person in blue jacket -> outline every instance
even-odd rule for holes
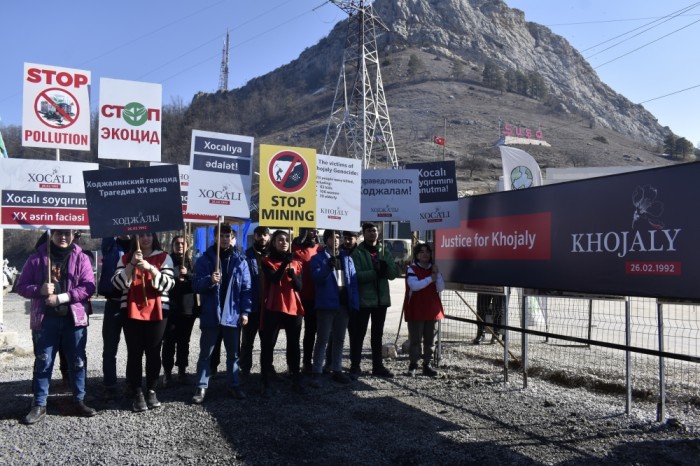
[[[339,250],[340,240],[339,232],[334,230],[325,230],[323,234],[325,249],[321,251],[312,257],[310,267],[315,290],[315,306],[317,313],[317,336],[313,354],[312,378],[311,386],[319,388],[327,345],[331,336],[333,342],[331,360],[332,379],[339,383],[350,383],[351,379],[342,371],[342,358],[345,335],[348,325],[350,312],[359,312],[359,297],[356,272],[352,258],[346,250]]]
[[[251,280],[247,262],[236,250],[232,243],[232,231],[230,225],[224,224],[220,227],[218,243],[212,246],[196,261],[193,285],[194,292],[200,294],[201,303],[200,326],[201,331],[200,344],[200,352],[197,364],[197,386],[191,402],[200,405],[205,399],[211,369],[210,360],[219,334],[223,335],[223,342],[226,349],[227,386],[228,394],[237,399],[244,399],[245,395],[240,387],[239,366],[240,328],[248,323],[248,316],[251,311]],[[216,270],[217,254],[219,258],[219,271]]]

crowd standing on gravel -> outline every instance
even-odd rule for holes
[[[372,375],[392,379],[393,373],[383,365],[382,342],[387,309],[391,305],[388,282],[400,275],[390,252],[380,246],[377,224],[362,224],[363,241],[357,245],[357,232],[341,232],[333,230],[326,230],[320,245],[316,229],[302,229],[293,243],[287,231],[256,227],[252,246],[242,254],[235,246],[235,233],[227,223],[219,227],[218,241],[192,263],[187,254],[186,237],[174,236],[170,255],[163,250],[156,235],[150,233],[109,238],[102,240],[103,266],[97,292],[105,297],[102,352],[103,400],[115,400],[122,396],[118,383],[117,353],[123,329],[127,352],[126,391],[135,413],[160,408],[157,392],[163,368],[162,385],[173,386],[172,370],[177,366],[179,384],[188,384],[187,364],[192,330],[196,317],[200,317],[200,344],[192,404],[205,402],[210,377],[215,374],[217,346],[222,340],[226,350],[226,383],[228,395],[238,400],[247,398],[241,387],[241,373],[248,376],[252,368],[252,351],[256,334],[260,337],[261,396],[270,397],[270,379],[275,376],[273,356],[280,329],[286,332],[286,362],[295,392],[304,393],[303,374],[311,376],[310,387],[321,388],[321,375],[328,372],[338,384],[349,384],[361,375],[362,344],[371,318]],[[71,231],[53,230],[48,244],[40,245],[24,266],[17,288],[20,295],[32,299],[32,328],[35,358],[32,408],[23,421],[33,425],[45,416],[50,377],[59,348],[66,354],[77,414],[92,417],[97,411],[85,405],[85,349],[90,298],[97,290],[91,264],[78,245],[71,242]],[[436,323],[443,315],[439,295],[445,284],[432,260],[432,250],[426,245],[418,245],[407,278],[405,306],[411,344],[410,375],[415,375],[418,359],[423,358],[423,374],[437,376],[430,364]],[[350,341],[350,374],[343,372],[342,359],[346,330]],[[302,322],[304,326],[302,357]]]

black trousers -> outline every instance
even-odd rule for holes
[[[373,369],[379,368],[383,365],[382,358],[383,332],[387,311],[387,307],[375,307],[371,308],[360,308],[359,312],[350,312],[350,317],[348,330],[350,341],[350,354],[351,368],[359,368],[360,366],[363,345],[370,318],[372,322],[370,339],[371,341],[372,361]]]
[[[161,346],[167,323],[167,318],[160,321],[143,321],[126,318],[124,324],[124,333],[127,349],[127,363],[126,374],[129,385],[134,390],[142,388],[143,368],[143,359],[144,353],[146,360],[146,389],[155,390],[160,372],[161,364]]]
[[[288,369],[293,377],[298,375],[300,370],[300,338],[303,318],[280,312],[265,310],[262,318],[262,322],[260,334],[261,338],[261,353],[260,360],[262,380],[264,385],[268,385],[270,372],[269,368],[273,366],[273,355],[278,333],[280,329],[284,329],[286,334],[286,357]]]
[[[162,364],[165,373],[171,373],[175,364],[182,371],[188,366],[190,341],[193,328],[196,318],[193,314],[176,314],[169,317],[164,336],[162,351]]]
[[[313,360],[313,352],[317,331],[317,315],[314,304],[314,301],[303,301],[302,304],[304,308],[304,318],[303,355],[303,363],[304,367],[311,368]]]
[[[482,322],[477,325],[477,338],[484,334],[485,328],[484,322],[490,321],[497,325],[501,325],[503,310],[505,303],[505,296],[492,295],[488,294],[477,294],[477,313]],[[502,333],[500,329],[494,328],[494,333],[498,335]]]

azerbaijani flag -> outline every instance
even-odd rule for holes
[[[2,139],[2,135],[0,132],[0,154],[1,158],[9,158],[8,155],[4,142],[3,137]]]

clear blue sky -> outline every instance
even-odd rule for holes
[[[91,0],[74,0],[66,2],[6,0],[1,9],[0,42],[2,46],[2,71],[0,77],[0,125],[21,125],[23,62],[91,70],[93,83],[91,95],[93,108],[97,105],[100,77],[162,83],[165,104],[180,96],[186,105],[197,91],[213,92],[218,86],[222,44],[227,27],[231,35],[229,88],[235,88],[292,60],[327,34],[346,14],[325,0],[203,0],[199,1],[165,0],[106,2]],[[592,49],[588,48],[693,4],[689,1],[573,0],[506,0],[508,5],[523,10],[527,20],[543,24],[565,37],[586,57],[601,52],[588,59],[603,81],[633,102],[638,103],[700,84],[700,66],[696,44],[700,36],[700,21],[673,34],[678,29],[700,20],[700,2],[685,14],[604,52],[599,51],[630,36],[625,36]],[[643,104],[665,125],[697,145],[700,141],[700,90],[700,86],[691,90]],[[658,41],[624,57],[616,58],[657,39]]]

